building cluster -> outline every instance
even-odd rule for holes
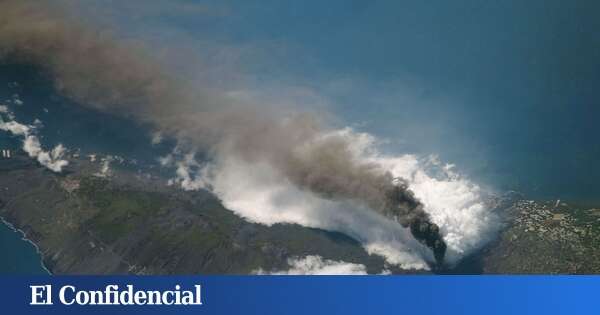
[[[565,242],[576,243],[589,232],[585,226],[579,226],[571,215],[564,213],[556,212],[556,208],[551,207],[547,204],[536,202],[529,200],[518,201],[517,206],[520,210],[520,216],[516,218],[515,223],[519,226],[526,232],[535,233],[540,237],[549,241],[554,242],[561,241]]]

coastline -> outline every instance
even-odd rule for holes
[[[32,245],[35,249],[40,258],[40,265],[44,271],[45,270],[48,274],[48,275],[52,275],[52,272],[45,266],[44,259],[44,255],[37,244],[33,241],[27,237],[26,233],[22,230],[16,227],[11,223],[5,220],[4,217],[0,216],[0,221],[6,226],[13,231],[21,234],[21,240],[27,242]]]

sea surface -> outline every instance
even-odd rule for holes
[[[9,226],[0,221],[0,252],[2,253],[2,257],[0,260],[0,274],[27,275],[43,275],[48,274],[48,271],[43,267],[40,254],[37,251],[35,246],[30,242],[23,239],[23,233],[14,230]]]

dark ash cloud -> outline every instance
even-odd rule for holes
[[[334,136],[323,138],[328,129],[315,113],[294,114],[265,108],[259,104],[242,103],[212,90],[196,86],[190,86],[172,76],[154,60],[143,45],[134,41],[118,40],[108,32],[96,29],[80,20],[64,13],[60,7],[29,0],[9,0],[0,2],[0,58],[2,62],[32,64],[41,68],[52,77],[58,90],[83,105],[116,115],[130,117],[153,126],[164,134],[178,139],[182,147],[214,156],[234,155],[249,162],[267,163],[279,171],[296,186],[328,199],[352,200],[362,203],[410,228],[414,237],[432,249],[438,263],[442,263],[446,248],[437,226],[433,224],[421,204],[401,180],[396,184],[390,174],[376,165],[355,158],[347,138]]]

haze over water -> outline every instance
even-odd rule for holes
[[[440,155],[443,161],[457,163],[459,171],[469,173],[475,180],[501,190],[517,190],[532,198],[560,198],[575,201],[600,201],[600,164],[600,140],[597,126],[600,115],[600,25],[598,1],[453,1],[420,2],[416,1],[330,1],[326,3],[309,1],[296,5],[283,4],[277,1],[257,4],[234,0],[231,16],[206,23],[187,21],[180,23],[181,27],[212,35],[224,41],[277,43],[289,47],[272,61],[258,65],[261,77],[275,77],[304,82],[332,100],[335,105],[335,113],[377,135],[390,139],[389,150]]]
[[[598,87],[600,82],[600,33],[599,4],[594,1],[517,1],[487,2],[466,0],[456,2],[438,1],[423,3],[416,1],[305,1],[296,5],[274,1],[234,1],[223,3],[204,1],[177,1],[181,6],[159,2],[141,11],[137,3],[105,5],[94,0],[74,10],[115,26],[116,34],[144,39],[159,52],[171,51],[171,61],[186,75],[208,76],[214,82],[236,85],[281,99],[286,97],[306,106],[326,106],[340,121],[339,126],[348,125],[390,141],[385,147],[391,152],[439,155],[442,161],[456,164],[458,172],[468,174],[474,181],[498,191],[517,190],[530,197],[592,202],[599,202],[600,144],[596,125],[600,112]],[[209,69],[199,74],[194,64],[185,64],[190,51],[200,53]]]

